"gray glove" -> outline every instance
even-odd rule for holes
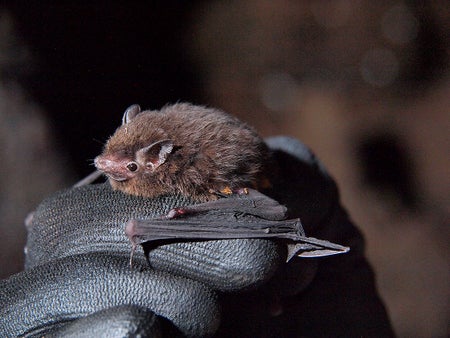
[[[148,266],[142,253],[135,255],[132,268],[128,265],[131,245],[124,233],[124,223],[131,218],[145,219],[164,214],[173,207],[193,203],[185,198],[175,196],[147,199],[127,195],[113,190],[105,183],[66,190],[47,199],[36,210],[30,225],[27,244],[26,271],[7,280],[4,289],[7,298],[6,303],[12,305],[2,317],[9,328],[7,334],[22,334],[39,325],[54,326],[106,308],[130,304],[150,309],[159,315],[170,319],[186,336],[210,336],[218,327],[220,316],[216,296],[212,290],[231,291],[246,289],[269,278],[282,260],[282,252],[274,242],[259,240],[237,240],[171,244],[162,246],[152,251],[150,257],[152,268]],[[17,305],[17,298],[24,294],[36,301],[30,302],[27,307]],[[19,313],[26,314],[24,318],[19,317]]]
[[[124,223],[131,218],[149,218],[164,214],[174,207],[192,204],[188,199],[177,196],[162,197],[152,200],[129,196],[111,190],[107,184],[94,185],[63,191],[44,201],[37,209],[30,225],[27,245],[26,270],[0,283],[0,325],[2,336],[54,334],[58,336],[99,336],[97,332],[105,332],[105,337],[118,336],[174,336],[176,332],[189,336],[279,337],[347,335],[388,336],[392,334],[386,314],[373,286],[373,275],[362,254],[363,245],[361,236],[351,224],[339,205],[335,186],[308,150],[297,141],[287,138],[273,138],[268,141],[278,165],[271,180],[274,187],[264,192],[287,206],[291,217],[301,217],[307,235],[353,246],[350,254],[328,259],[296,259],[285,265],[286,247],[268,240],[228,240],[167,244],[150,252],[151,269],[140,251],[135,257],[132,270],[129,265],[130,244],[123,231]],[[175,327],[160,317],[167,318]]]

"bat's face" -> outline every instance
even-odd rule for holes
[[[103,153],[95,158],[94,163],[97,169],[106,175],[109,179],[110,183],[113,188],[130,194],[146,196],[153,196],[152,189],[159,193],[158,186],[158,176],[161,172],[162,168],[158,168],[166,162],[173,149],[173,142],[165,137],[160,133],[151,132],[154,128],[149,127],[148,121],[137,121],[136,116],[142,116],[139,106],[135,105],[127,109],[123,118],[123,124],[108,141],[105,146]]]
[[[124,185],[129,181],[135,181],[144,180],[151,177],[154,172],[165,162],[169,154],[172,152],[173,144],[171,140],[161,140],[139,149],[133,153],[124,150],[110,151],[107,150],[102,154],[95,158],[94,163],[97,169],[105,174],[110,180],[113,187],[120,189],[120,181]]]
[[[134,178],[138,174],[145,170],[143,164],[138,162],[131,156],[122,156],[119,154],[103,154],[95,157],[94,163],[97,169],[102,172],[111,180],[119,182],[125,181]]]

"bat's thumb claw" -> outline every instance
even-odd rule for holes
[[[133,245],[132,248],[130,255],[129,266],[130,264],[130,269],[134,268],[133,267],[133,259],[134,253],[136,249],[136,245]]]
[[[134,246],[137,244],[135,240],[137,233],[136,229],[138,225],[138,221],[134,219],[128,221],[125,226],[125,233]]]

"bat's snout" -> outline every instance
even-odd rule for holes
[[[130,172],[126,168],[126,164],[128,161],[113,158],[109,158],[105,156],[99,155],[94,160],[94,164],[97,169],[105,174],[107,177],[116,181],[123,181],[131,178]]]

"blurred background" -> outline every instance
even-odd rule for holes
[[[443,337],[449,335],[450,301],[450,202],[450,81],[449,62],[450,40],[450,6],[447,0],[421,1],[320,0],[174,1],[92,1],[88,2],[16,1],[0,4],[0,184],[0,277],[5,278],[22,270],[26,233],[23,220],[46,195],[69,186],[93,170],[92,160],[101,150],[104,142],[120,123],[123,111],[134,102],[148,109],[158,109],[168,102],[185,101],[221,108],[256,127],[263,136],[282,134],[297,137],[310,146],[326,166],[340,187],[342,202],[367,239],[367,255],[377,274],[377,285],[399,337]]]

